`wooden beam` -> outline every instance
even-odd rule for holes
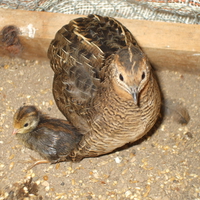
[[[200,25],[192,25],[176,23],[159,22],[142,20],[138,20],[122,19],[118,18],[118,20],[130,30],[153,64],[158,69],[164,69],[181,70],[191,72],[200,73],[200,44],[199,40],[200,32]],[[46,54],[49,44],[54,37],[56,32],[64,25],[74,18],[81,17],[81,15],[68,15],[57,13],[40,12],[32,11],[0,9],[0,30],[9,25],[14,25],[19,28],[20,32],[19,38],[23,48],[19,56],[24,59],[48,59]],[[9,49],[6,49],[2,42],[2,35],[1,33],[0,56],[5,56],[10,54]]]

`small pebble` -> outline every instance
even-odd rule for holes
[[[121,163],[122,159],[121,157],[116,157],[114,158],[116,163],[118,164]]]

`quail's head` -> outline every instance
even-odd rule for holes
[[[39,122],[40,117],[40,113],[37,109],[36,107],[32,106],[23,106],[18,109],[14,115],[13,121],[14,129],[13,134],[18,134],[16,133],[23,134],[33,131],[37,126]]]
[[[124,48],[118,51],[111,65],[113,65],[113,69],[112,71],[114,79],[113,80],[113,84],[115,89],[118,94],[120,94],[129,99],[131,98],[134,100],[135,104],[138,104],[139,98],[140,93],[148,82],[150,75],[151,71],[151,67],[146,57],[142,51],[136,47],[132,45],[129,46]]]

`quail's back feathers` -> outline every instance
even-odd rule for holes
[[[49,47],[48,54],[51,66],[54,71],[53,93],[57,105],[60,110],[70,122],[73,125],[84,135],[80,142],[72,152],[70,156],[76,160],[80,159],[84,157],[96,156],[108,153],[125,144],[139,139],[149,131],[155,123],[159,114],[161,101],[159,88],[150,64],[147,58],[128,29],[115,19],[110,17],[103,17],[96,15],[90,15],[87,17],[79,18],[73,20],[59,30]]]

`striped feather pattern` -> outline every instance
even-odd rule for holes
[[[97,156],[108,153],[119,147],[129,142],[136,141],[148,132],[155,123],[159,114],[161,102],[160,91],[152,70],[150,63],[132,35],[122,24],[113,18],[94,15],[90,15],[87,17],[79,18],[73,20],[59,30],[50,45],[48,52],[51,66],[54,71],[53,93],[57,105],[60,110],[70,122],[74,126],[84,135],[82,139],[75,149],[71,153],[72,160],[79,160],[85,157]]]

